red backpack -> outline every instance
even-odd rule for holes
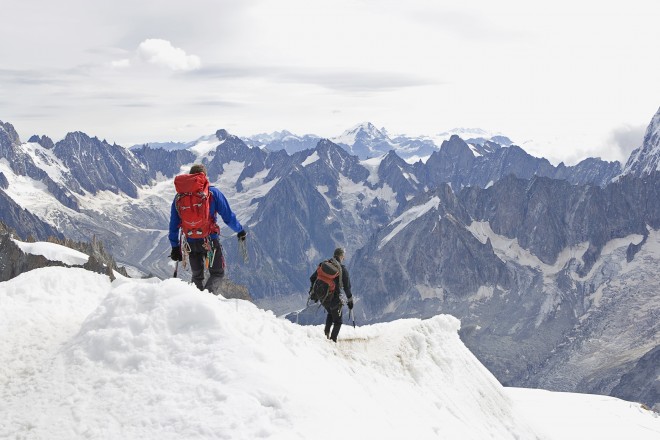
[[[204,173],[178,175],[174,178],[174,183],[177,194],[175,200],[175,206],[180,218],[180,226],[186,238],[206,238],[212,233],[219,233],[219,228],[210,214],[210,206],[212,199],[212,195],[209,190],[209,181]]]

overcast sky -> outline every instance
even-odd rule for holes
[[[0,29],[0,120],[13,124],[25,142],[32,134],[45,134],[58,141],[69,131],[79,131],[126,146],[151,141],[190,141],[221,128],[240,136],[286,129],[295,133],[332,137],[366,120],[393,133],[433,135],[456,127],[476,127],[505,134],[532,154],[571,164],[591,155],[610,160],[626,160],[632,148],[641,144],[643,132],[660,105],[660,3],[656,0],[535,2],[531,1],[317,0],[192,0],[188,2],[165,0],[94,2],[87,0],[2,0],[2,25]]]

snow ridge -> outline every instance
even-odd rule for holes
[[[328,408],[342,408],[341,429],[358,438],[560,439],[551,428],[557,421],[550,415],[551,425],[540,418],[531,426],[525,417],[538,393],[508,393],[465,347],[458,337],[459,321],[445,314],[427,320],[411,319],[342,330],[337,345],[326,340],[320,327],[303,327],[278,318],[248,302],[215,297],[180,280],[135,280],[119,278],[111,284],[105,276],[78,269],[52,267],[30,271],[0,285],[0,437],[63,439],[78,438],[226,438],[335,439],[337,431],[327,429]],[[617,399],[597,396],[615,407],[604,416],[625,413],[625,418],[610,418],[633,439],[653,439],[660,433],[660,419]],[[579,423],[570,425],[570,431],[599,438],[614,426],[598,419],[586,429]]]

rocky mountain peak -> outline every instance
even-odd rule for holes
[[[218,140],[222,141],[226,140],[229,136],[231,136],[227,131],[226,129],[220,129],[216,131],[216,136],[218,139]]]
[[[642,146],[632,152],[630,157],[627,162],[622,173],[623,175],[630,174],[637,176],[648,174],[660,169],[660,110],[659,108],[647,128],[644,138]]]
[[[4,123],[0,120],[0,151],[1,151],[12,146],[17,146],[21,144],[19,136],[12,124],[8,123]]]
[[[382,132],[374,125],[370,122],[364,122],[348,130],[343,134],[348,135],[352,135],[361,137],[376,138],[380,138],[385,137],[385,134]]]
[[[643,143],[643,148],[651,154],[655,155],[656,157],[660,156],[660,108],[658,110],[652,119],[646,131]]]
[[[150,179],[146,172],[146,166],[140,163],[130,151],[116,145],[111,145],[104,140],[100,140],[96,137],[92,138],[83,132],[72,132],[67,134],[63,140],[56,143],[53,151],[58,158],[65,164],[81,187],[95,194],[99,191],[108,190],[115,193],[121,191],[133,198],[137,197],[137,185],[143,185],[149,183]]]
[[[28,141],[28,142],[33,143],[37,143],[43,147],[47,149],[53,149],[54,147],[54,143],[51,138],[48,137],[44,135],[40,137],[37,135],[32,135]]]

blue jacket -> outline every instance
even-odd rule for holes
[[[212,185],[209,189],[212,196],[210,207],[210,216],[217,222],[216,214],[219,214],[224,222],[235,232],[239,232],[243,230],[242,226],[231,209],[227,200],[223,193]],[[179,232],[180,218],[175,205],[175,199],[172,203],[168,237],[172,247],[179,247]],[[209,236],[213,239],[218,238],[218,234],[214,233]],[[204,239],[188,239],[191,241],[198,241]]]

